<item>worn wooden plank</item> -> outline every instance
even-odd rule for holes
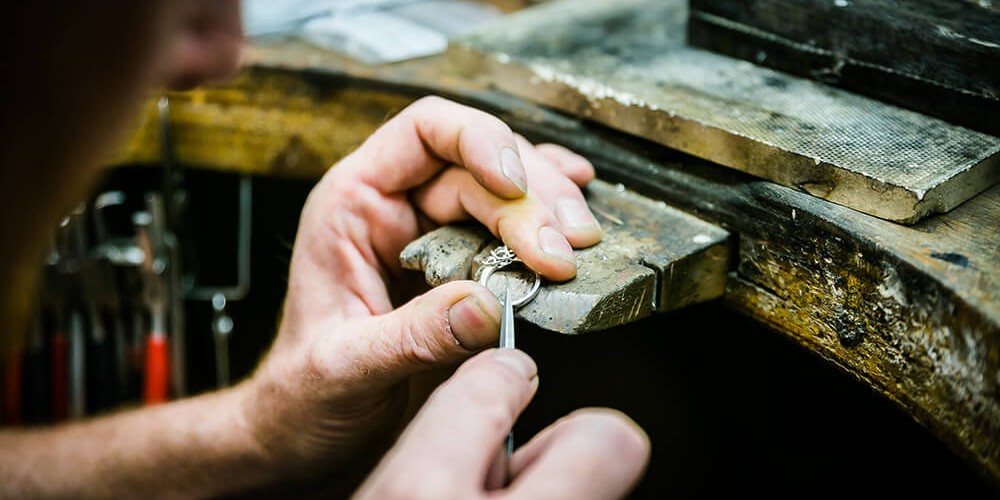
[[[380,91],[377,84],[361,87],[341,79],[320,75],[314,76],[257,68],[224,85],[207,86],[191,91],[164,94],[170,99],[169,124],[173,138],[176,161],[186,165],[238,171],[247,173],[312,178],[322,174],[336,161],[356,148],[383,122],[418,97],[397,86],[391,91]],[[155,98],[143,108],[138,127],[111,163],[156,163],[161,161],[159,112]]]
[[[992,2],[941,0],[773,0],[738,1],[692,0],[687,39],[693,45],[801,76],[814,79],[915,110],[994,135],[1000,135],[1000,32],[1000,7]]]
[[[1000,233],[984,229],[1000,227],[1000,187],[995,187],[951,212],[911,227],[890,223],[771,183],[722,175],[710,166],[667,154],[650,160],[648,150],[636,149],[633,156],[606,146],[584,150],[586,141],[572,141],[571,146],[600,156],[601,177],[627,181],[630,187],[678,206],[739,234],[738,267],[730,278],[725,302],[778,330],[892,400],[935,433],[1000,493]]]
[[[557,108],[713,161],[888,220],[911,223],[931,213],[947,211],[1000,180],[1000,139],[825,85],[685,46],[686,1],[634,0],[615,2],[560,0],[516,13],[454,41],[450,57],[470,72],[490,75],[497,88],[547,106]]]

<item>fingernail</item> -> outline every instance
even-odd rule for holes
[[[575,259],[571,245],[561,233],[550,226],[543,226],[538,233],[541,248],[543,252],[571,262],[575,263]]]
[[[527,193],[527,185],[526,174],[523,165],[519,156],[512,148],[503,148],[500,155],[502,174],[518,187],[522,193]]]
[[[567,228],[596,228],[600,226],[588,208],[579,200],[571,198],[560,198],[555,205],[555,214],[562,225]]]
[[[521,351],[514,349],[497,349],[492,353],[492,358],[513,368],[527,379],[535,378],[537,374],[537,367],[533,360],[528,355]]]
[[[493,303],[494,307],[488,307],[476,294],[470,294],[453,305],[448,312],[451,331],[459,343],[467,350],[474,351],[482,349],[496,343],[498,338],[500,318],[499,303]]]

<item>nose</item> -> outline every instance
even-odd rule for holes
[[[181,21],[180,32],[171,45],[164,81],[170,89],[187,89],[209,81],[229,78],[236,74],[240,68],[244,43],[244,34],[241,18],[239,0],[212,0],[193,2],[192,9]]]

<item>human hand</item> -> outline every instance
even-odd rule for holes
[[[435,391],[393,448],[389,451],[356,494],[357,499],[427,498],[432,499],[520,498],[571,499],[577,500],[624,498],[641,477],[649,460],[650,446],[647,436],[634,422],[620,413],[604,409],[578,410],[545,429],[514,453],[510,461],[511,483],[500,491],[487,489],[494,463],[505,436],[536,391],[538,383],[537,368],[528,356],[518,350],[498,349],[484,352],[465,362],[450,379]]]
[[[373,449],[373,443],[388,443],[400,425],[407,396],[407,378],[431,368],[451,366],[498,341],[499,305],[494,295],[472,281],[458,281],[437,287],[394,310],[389,284],[404,277],[397,257],[404,246],[432,226],[474,217],[506,242],[528,265],[551,280],[566,280],[577,273],[571,248],[596,244],[602,234],[579,189],[594,177],[593,167],[584,159],[555,145],[533,147],[493,116],[438,98],[425,98],[407,108],[373,134],[360,148],[333,167],[312,191],[303,210],[291,264],[288,292],[279,333],[270,353],[247,385],[246,412],[250,428],[275,462],[295,470],[342,468]]]

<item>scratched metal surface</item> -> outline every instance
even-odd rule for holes
[[[578,273],[574,279],[558,283],[545,281],[536,298],[516,311],[516,316],[548,330],[568,334],[576,334],[603,330],[652,315],[715,299],[724,293],[731,251],[730,232],[691,215],[617,185],[594,179],[585,190],[588,202],[604,231],[603,240],[595,246],[575,250]],[[410,243],[401,253],[400,260],[404,268],[423,272],[427,283],[434,286],[458,279],[477,279],[482,260],[499,243],[480,224],[456,225],[439,228]],[[532,276],[526,274],[510,283],[512,296],[521,296],[527,288]],[[501,276],[497,274],[488,285],[498,296],[505,285]]]
[[[610,2],[556,0],[513,14],[452,42],[448,55],[461,69],[486,76],[500,89],[616,128],[881,218],[909,224],[933,213],[948,211],[1000,180],[1000,139],[835,88],[685,45],[686,2],[682,0],[629,0]]]

